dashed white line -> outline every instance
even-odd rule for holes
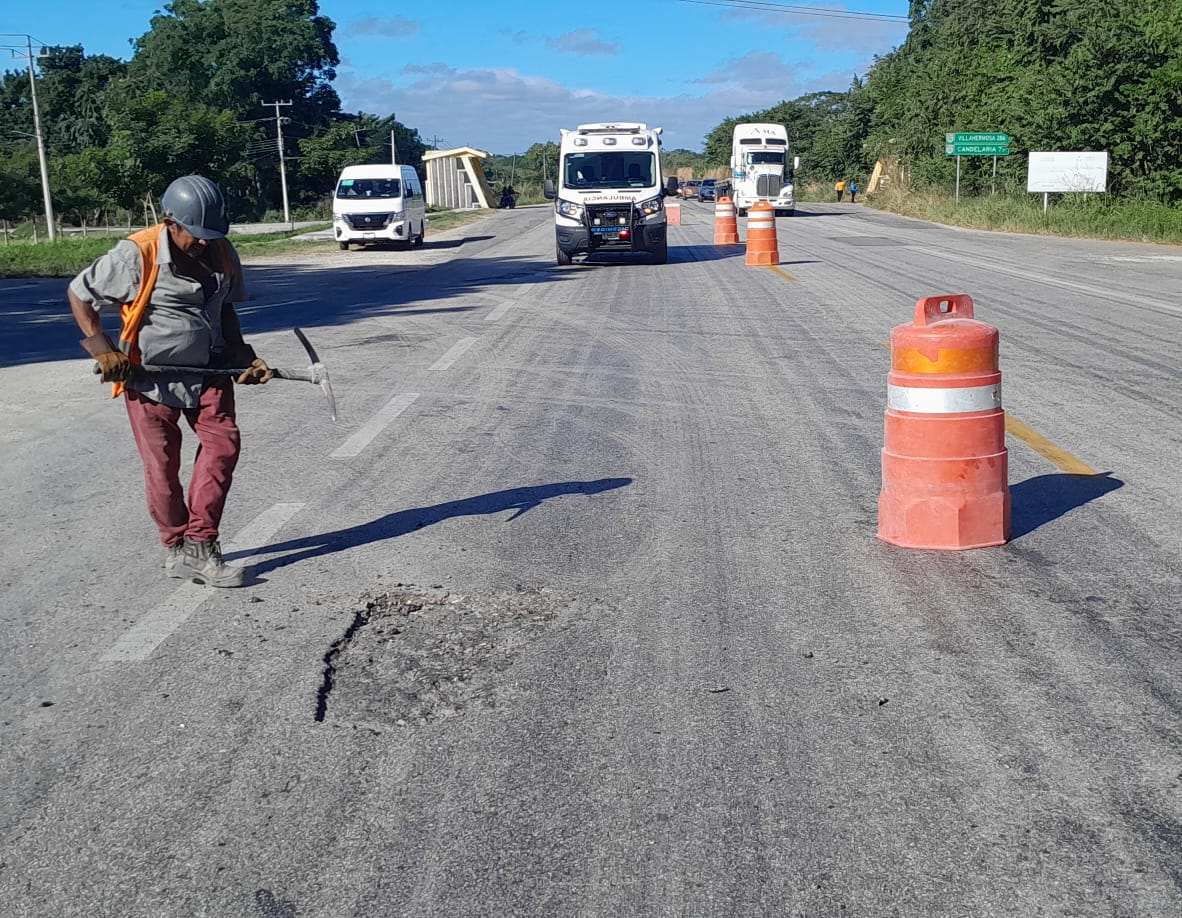
[[[484,321],[489,322],[496,321],[503,317],[516,303],[516,301],[506,301],[494,309],[485,317]]]
[[[478,339],[474,337],[461,339],[454,345],[432,365],[428,368],[428,372],[432,372],[445,370],[452,366]]]
[[[419,397],[419,393],[406,393],[395,396],[362,427],[333,452],[329,456],[333,459],[345,459],[355,457],[387,426]]]
[[[155,649],[184,623],[212,594],[214,588],[186,582],[170,597],[150,612],[118,640],[101,658],[103,662],[136,662],[146,660]],[[301,503],[281,503],[273,506],[245,526],[225,548],[225,554],[248,553],[261,547],[305,505]]]

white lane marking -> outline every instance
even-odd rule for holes
[[[1047,286],[1083,293],[1090,296],[1122,303],[1131,306],[1148,308],[1176,315],[1182,314],[1182,309],[1171,303],[1105,288],[1058,278],[1037,271],[1005,266],[997,262],[991,262],[964,256],[958,252],[928,248],[925,254],[940,258],[1033,282]]]
[[[428,368],[428,372],[447,370],[479,339],[473,337],[461,339],[454,345],[432,365]]]
[[[355,457],[387,426],[419,397],[419,393],[406,393],[394,397],[363,426],[329,456],[333,459],[345,459]]]
[[[216,588],[186,582],[170,597],[154,609],[119,639],[100,659],[104,662],[136,662],[145,660],[156,648],[182,625],[211,595]],[[280,503],[266,510],[243,528],[224,548],[226,554],[251,553],[261,547],[284,525],[304,507],[305,503]]]
[[[236,308],[239,312],[248,311],[257,311],[263,309],[291,305],[295,305],[314,302],[316,298],[308,297],[289,300],[272,302],[266,301],[251,301],[246,304],[236,304]]]
[[[497,321],[505,315],[513,306],[517,305],[517,301],[506,301],[494,309],[485,317],[484,321],[489,322]]]
[[[1178,261],[1182,262],[1182,256],[1168,255],[1133,255],[1131,256],[1101,256],[1100,260],[1106,261],[1140,263],[1151,263],[1157,261]]]

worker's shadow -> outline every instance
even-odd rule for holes
[[[1053,474],[1038,476],[1011,486],[1011,539],[1016,539],[1063,515],[1074,509],[1123,486],[1124,482],[1107,472],[1093,475]]]
[[[632,484],[632,478],[621,477],[584,481],[573,481],[504,490],[429,506],[397,511],[363,524],[330,532],[263,546],[250,551],[226,553],[226,560],[238,560],[256,555],[278,555],[247,566],[248,580],[257,581],[261,574],[310,558],[321,556],[363,545],[396,538],[454,517],[498,514],[507,511],[516,511],[504,522],[509,522],[549,500],[570,495],[592,495]]]

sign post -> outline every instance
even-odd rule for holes
[[[945,133],[945,155],[957,157],[957,170],[955,200],[959,204],[960,168],[960,156],[993,156],[993,191],[995,191],[997,156],[1009,156],[1010,135],[999,132],[981,132],[977,133],[966,132],[962,133]]]

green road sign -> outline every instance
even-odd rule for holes
[[[953,156],[1008,156],[1010,152],[1008,144],[992,143],[946,143],[945,148],[946,155]]]
[[[963,133],[946,133],[946,145],[968,145],[979,144],[1008,145],[1011,139],[1007,133],[989,132],[973,133],[965,132]]]

